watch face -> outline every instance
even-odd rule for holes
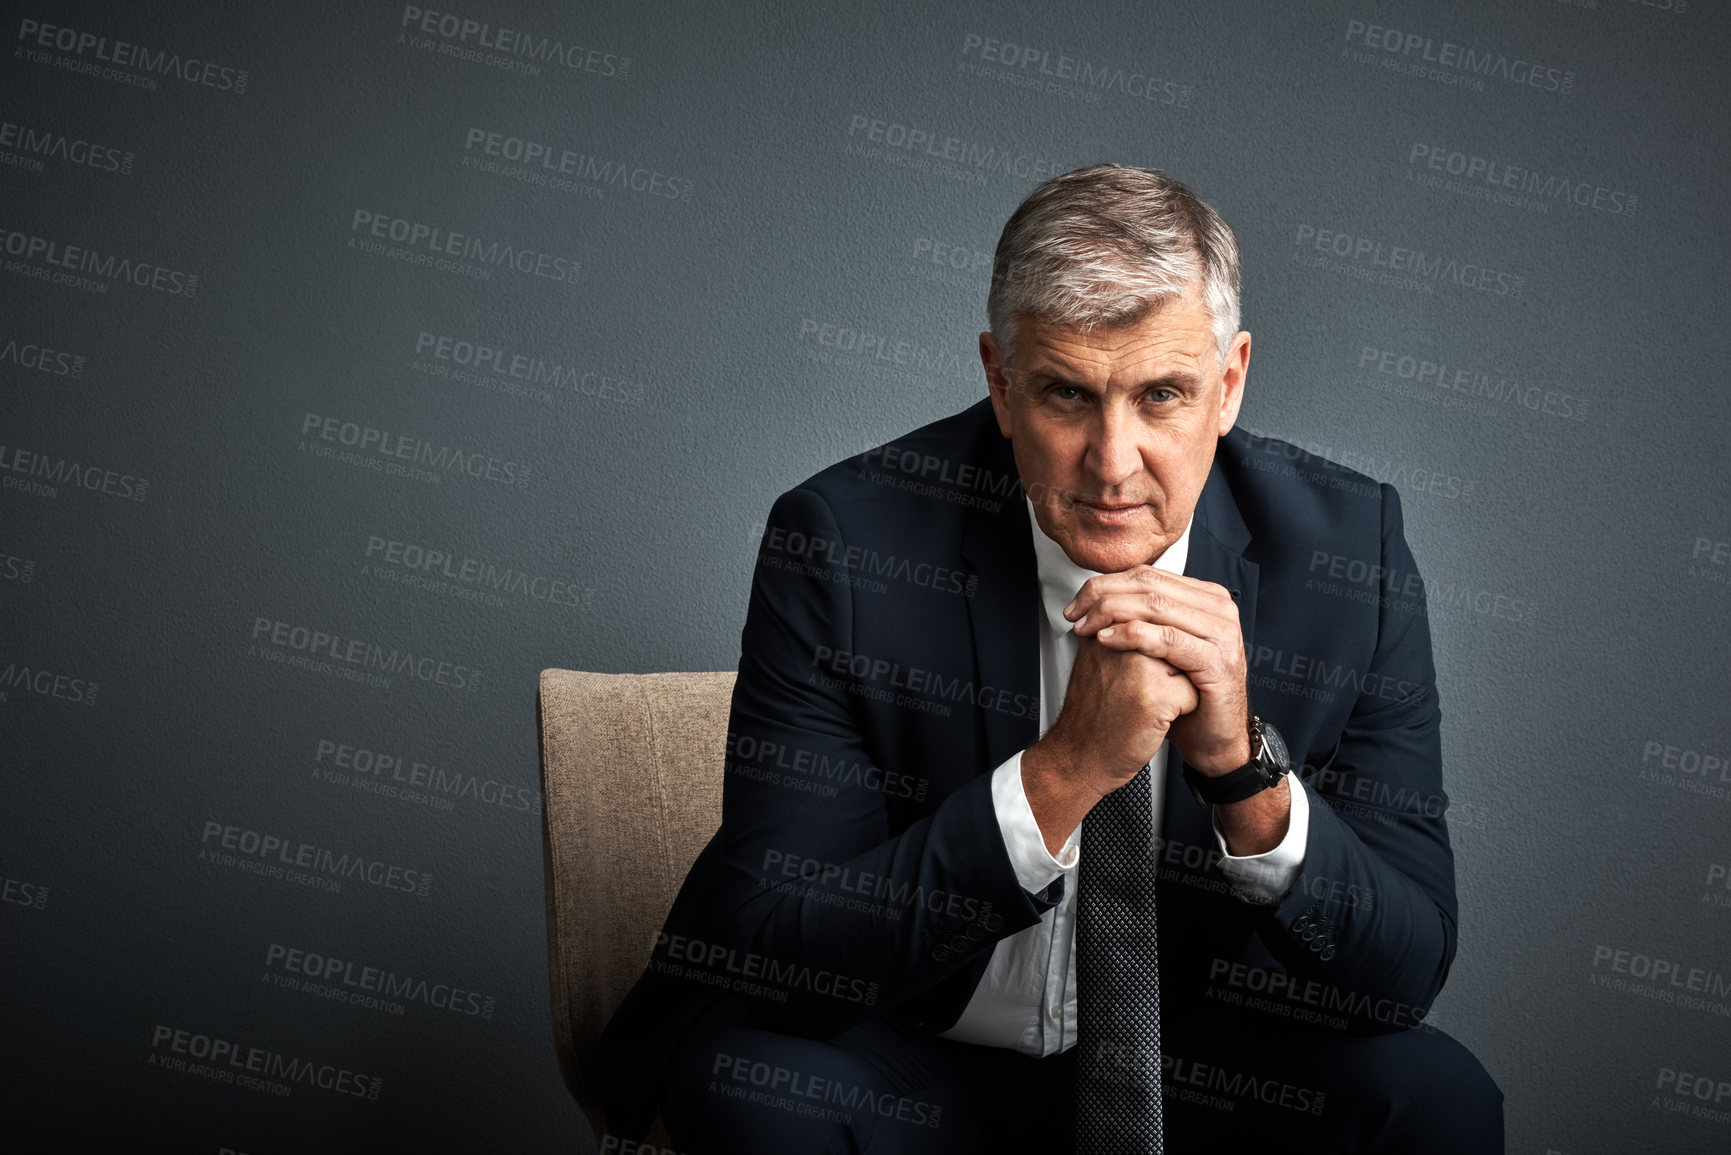
[[[1279,766],[1282,771],[1290,770],[1290,756],[1283,739],[1276,728],[1266,721],[1260,721],[1268,759]]]

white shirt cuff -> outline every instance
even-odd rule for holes
[[[1212,820],[1214,833],[1222,853],[1221,868],[1242,898],[1256,903],[1273,904],[1281,900],[1296,882],[1302,868],[1307,846],[1309,802],[1303,783],[1289,773],[1288,782],[1291,798],[1288,828],[1284,838],[1275,848],[1260,854],[1245,856],[1232,856],[1216,819]]]
[[[993,771],[991,787],[994,809],[1009,857],[1021,886],[1031,893],[1039,894],[1060,876],[1074,870],[1079,859],[1080,823],[1070,835],[1056,858],[1050,853],[1027,800],[1021,774],[1022,751],[1018,751]]]

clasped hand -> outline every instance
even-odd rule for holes
[[[1083,717],[1074,718],[1096,736],[1122,734],[1121,756],[1114,767],[1127,781],[1168,737],[1186,761],[1203,774],[1224,774],[1249,761],[1247,666],[1237,604],[1221,585],[1142,566],[1090,578],[1064,612],[1078,637],[1097,640],[1098,645],[1081,644],[1066,696],[1066,713],[1075,697]]]

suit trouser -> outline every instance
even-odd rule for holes
[[[906,1034],[877,1017],[823,1041],[755,1029],[739,999],[728,996],[696,1021],[675,1053],[662,1099],[662,1115],[680,1155],[799,1152],[943,1153],[1070,1152],[1074,1141],[1075,1049],[1039,1060],[1011,1050]],[[1265,1150],[1285,1155],[1303,1152],[1503,1152],[1502,1094],[1477,1060],[1450,1036],[1428,1027],[1380,1035],[1352,1035],[1239,1012],[1221,1012],[1197,1028],[1173,1030],[1163,1061],[1166,1152]]]

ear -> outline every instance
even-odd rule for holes
[[[1246,331],[1240,331],[1235,336],[1222,367],[1222,396],[1217,435],[1225,436],[1235,424],[1242,403],[1251,349],[1251,334]]]
[[[1002,435],[1008,439],[1011,435],[1010,403],[1009,396],[1009,379],[1001,352],[993,334],[987,330],[979,334],[979,350],[994,411]]]

